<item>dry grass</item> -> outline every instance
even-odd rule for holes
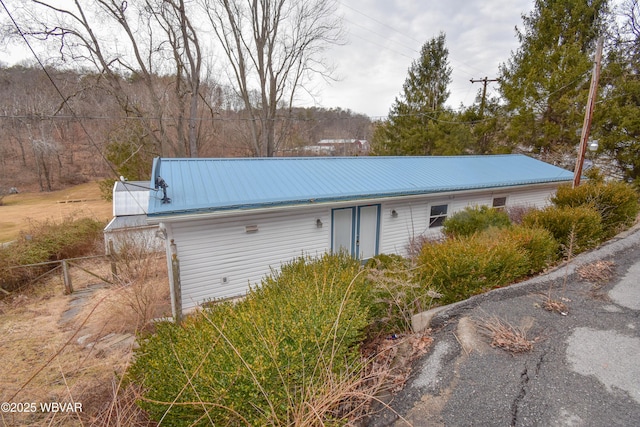
[[[569,274],[569,267],[572,261],[574,253],[574,246],[576,238],[575,223],[568,237],[568,244],[564,249],[565,255],[567,260],[559,299],[553,296],[553,281],[550,281],[549,289],[547,293],[543,298],[542,307],[547,311],[560,314],[566,316],[569,311],[569,306],[562,301],[570,301],[566,296],[565,298]]]
[[[584,265],[577,269],[577,273],[580,279],[595,284],[599,284],[608,282],[612,278],[614,273],[613,268],[616,264],[612,261],[597,261],[593,263]]]
[[[146,265],[139,276],[127,276],[121,273],[116,280],[117,284],[113,286],[95,291],[91,301],[95,303],[102,301],[92,315],[92,320],[85,326],[84,335],[91,335],[93,339],[98,339],[110,334],[133,334],[151,329],[153,319],[171,316],[170,295],[167,281],[166,262],[162,253],[149,256],[144,263]],[[83,311],[83,315],[92,309],[92,305],[88,304]],[[82,319],[82,315],[77,318]]]
[[[129,335],[147,327],[154,316],[166,314],[169,307],[165,257],[159,256],[130,257],[120,262],[120,274],[115,285],[107,285],[99,278],[112,279],[110,263],[104,259],[78,261],[71,265],[71,275],[75,294],[64,296],[64,285],[59,271],[46,276],[32,287],[3,299],[0,306],[0,402],[34,402],[38,411],[34,413],[0,413],[0,426],[34,425],[67,426],[87,425],[104,426],[146,426],[151,424],[135,403],[140,394],[134,386],[123,387],[121,379],[131,360],[134,341]],[[101,200],[97,183],[88,183],[65,190],[48,193],[23,193],[5,197],[0,208],[0,242],[14,239],[33,222],[56,221],[71,217],[89,217],[101,220],[111,218],[111,203]],[[82,412],[42,412],[39,405],[52,402],[82,404]],[[67,311],[77,301],[81,302],[73,316]]]
[[[111,219],[112,215],[112,203],[100,199],[100,191],[97,183],[93,182],[72,187],[68,189],[46,193],[39,192],[10,195],[4,197],[3,204],[0,208],[0,242],[11,241],[18,237],[19,233],[27,229],[30,221],[43,222],[50,220],[58,222],[70,217],[89,217],[101,221]]]
[[[487,318],[475,320],[481,332],[491,340],[490,345],[493,347],[502,349],[512,353],[522,353],[532,350],[534,341],[527,338],[527,328],[523,327],[518,327],[496,316],[492,316]]]
[[[559,313],[557,314],[567,315],[569,309],[567,305],[561,301],[557,300],[547,297],[546,296],[542,303],[542,307],[546,310],[552,312]]]
[[[18,299],[0,317],[0,346],[4,349],[0,358],[0,401],[11,402],[33,402],[37,404],[51,402],[81,402],[84,409],[82,414],[63,413],[3,414],[1,425],[78,425],[81,421],[86,423],[108,397],[105,385],[109,384],[115,373],[123,373],[130,356],[130,349],[123,348],[99,355],[91,349],[83,348],[76,344],[77,329],[63,327],[60,320],[67,307],[68,297],[64,296],[61,290],[48,295],[33,295]]]
[[[64,314],[74,298],[78,297],[82,292],[67,296],[63,294],[62,280],[59,274],[53,275],[28,291],[5,299],[0,310],[0,401],[45,403],[52,402],[77,402],[82,404],[82,412],[0,414],[0,426],[27,425],[67,426],[84,425],[109,426],[135,426],[150,425],[144,413],[134,404],[139,394],[134,387],[123,388],[120,379],[131,359],[133,342],[126,334],[148,327],[150,318],[157,313],[167,313],[168,306],[166,276],[166,263],[156,255],[139,263],[149,264],[144,275],[128,278],[127,284],[105,286],[87,294],[83,301],[84,307],[72,318]],[[71,268],[75,290],[90,289],[100,280],[78,268]],[[80,266],[102,277],[110,277],[110,264],[104,260],[84,260]]]
[[[351,426],[359,425],[370,415],[372,404],[376,402],[394,412],[385,402],[387,396],[402,389],[411,372],[412,364],[417,358],[425,354],[433,342],[429,331],[423,333],[389,337],[380,337],[365,344],[362,349],[363,369],[357,369],[349,375],[340,375],[341,380],[334,382],[335,375],[327,375],[328,380],[313,389],[305,390],[306,394],[300,405],[293,408],[292,425],[303,427],[315,427],[324,425],[323,420],[333,419],[345,421]],[[396,413],[402,421],[407,421]]]

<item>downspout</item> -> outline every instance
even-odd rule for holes
[[[166,224],[161,221],[158,225],[161,233],[162,233],[165,240],[165,247],[170,293],[171,306],[172,316],[175,322],[179,323],[182,317],[180,284],[179,267],[177,256],[177,247],[171,233],[170,224],[168,229]]]
[[[169,246],[171,255],[170,262],[170,272],[169,276],[170,280],[170,287],[172,298],[172,312],[175,323],[180,324],[182,320],[182,302],[180,280],[179,260],[177,254],[177,247],[173,238]]]

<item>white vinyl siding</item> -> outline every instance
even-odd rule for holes
[[[180,263],[182,298],[183,309],[188,310],[207,300],[215,298],[226,298],[244,295],[251,286],[255,286],[273,269],[277,270],[281,264],[303,255],[316,256],[329,250],[330,222],[328,209],[312,211],[308,209],[302,212],[278,212],[177,223],[171,224],[171,237],[176,243]],[[256,225],[259,231],[246,233],[246,225]],[[317,227],[317,219],[321,219],[322,227]]]
[[[507,197],[505,206],[527,206],[541,208],[550,204],[550,198],[555,192],[558,184],[551,184],[525,188],[514,187],[498,191],[463,193],[451,195],[446,198],[430,196],[422,198],[412,198],[411,201],[393,200],[382,204],[380,240],[379,253],[407,255],[411,240],[419,237],[434,238],[441,236],[441,227],[429,228],[431,206],[447,205],[447,217],[469,206],[492,205],[494,197]],[[394,210],[397,216],[391,215]]]
[[[332,239],[335,247],[337,237],[332,235],[332,215],[343,208],[369,205],[367,200],[332,205],[328,204],[316,207],[295,207],[255,213],[239,213],[205,219],[187,218],[167,224],[168,238],[175,241],[180,262],[180,270],[183,310],[188,311],[205,301],[217,298],[229,298],[246,294],[250,286],[258,286],[262,278],[273,270],[277,271],[282,264],[303,255],[315,257],[331,250]],[[379,201],[379,228],[378,253],[406,255],[412,238],[421,237],[433,238],[441,235],[440,227],[429,228],[431,206],[446,205],[448,216],[468,206],[484,205],[491,206],[494,197],[507,197],[507,207],[519,205],[542,207],[547,205],[557,185],[523,188],[503,188],[492,191],[461,193],[442,195],[433,194],[422,197],[400,197]],[[257,231],[247,232],[247,226],[257,226]],[[323,226],[318,227],[318,218]]]

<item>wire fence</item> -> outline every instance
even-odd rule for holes
[[[9,291],[0,286],[0,290],[6,295],[10,295],[14,292],[31,285],[48,276],[49,276],[61,271],[65,294],[72,294],[74,290],[71,272],[71,267],[77,268],[90,275],[102,281],[110,284],[114,284],[117,274],[117,260],[115,256],[107,254],[108,255],[99,255],[64,259],[38,263],[21,265],[8,267],[7,270],[28,269],[33,269],[39,273],[44,267],[45,271],[40,274],[36,273],[36,277],[32,278],[16,289]],[[80,265],[80,261],[103,258],[110,260],[111,270],[111,278],[106,278]]]

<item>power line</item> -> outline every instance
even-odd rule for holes
[[[347,8],[357,13],[374,22],[383,26],[408,39],[421,44],[425,42],[424,40],[419,40],[396,28],[384,22],[373,17],[372,16],[346,4],[342,1],[338,1],[342,6]],[[451,57],[451,60],[462,65],[471,69],[478,70],[471,65],[457,59]],[[409,49],[417,53],[420,51],[409,47]],[[366,30],[378,35],[380,35],[371,30],[365,28]],[[463,71],[466,75],[472,75],[466,71]],[[364,28],[363,26],[356,24],[358,26]],[[407,56],[402,54],[400,55]],[[346,20],[349,22],[353,22]]]

